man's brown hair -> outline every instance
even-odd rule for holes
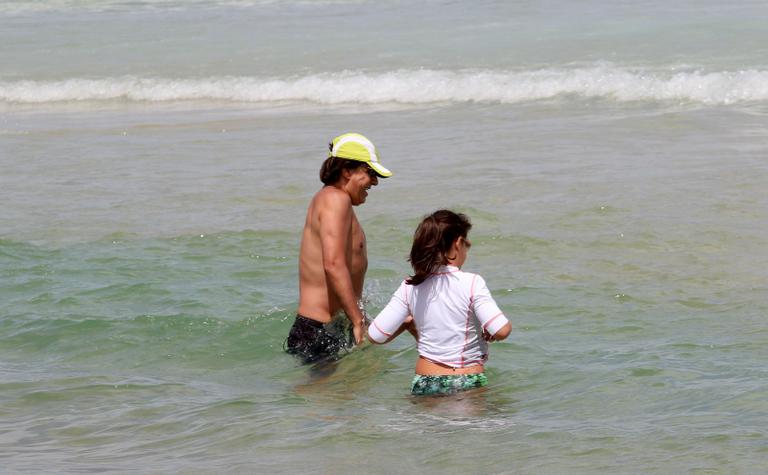
[[[343,170],[348,169],[354,169],[364,165],[363,162],[336,157],[329,157],[322,164],[319,175],[322,183],[327,186],[335,184],[340,178]]]

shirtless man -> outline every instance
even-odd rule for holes
[[[365,202],[370,188],[378,184],[378,179],[389,177],[393,174],[380,164],[375,146],[361,134],[349,133],[335,138],[330,145],[330,152],[320,171],[320,178],[325,186],[314,195],[309,205],[302,236],[299,258],[299,305],[296,318],[286,342],[286,352],[299,356],[305,363],[337,358],[339,352],[361,342],[365,333],[365,319],[359,303],[362,296],[364,278],[368,263],[364,232],[355,215],[353,208]],[[339,315],[341,310],[347,318]]]

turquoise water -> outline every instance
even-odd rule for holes
[[[759,2],[589,2],[479,3],[471,7],[459,2],[63,1],[5,2],[0,8],[0,258],[0,453],[3,473],[355,473],[764,473],[768,468],[768,349],[768,194],[768,104],[766,7]],[[482,274],[514,328],[509,340],[491,345],[487,389],[447,398],[412,398],[408,391],[417,352],[407,336],[386,346],[358,348],[330,369],[303,368],[281,350],[297,305],[297,248],[306,205],[320,184],[317,175],[329,139],[351,129],[371,137],[395,177],[380,182],[357,212],[368,237],[370,264],[365,287],[368,313],[376,314],[409,270],[405,258],[419,217],[441,206],[462,210],[473,219],[472,248],[466,269]]]

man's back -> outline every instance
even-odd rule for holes
[[[376,150],[372,143],[361,134],[349,133],[335,138],[330,145],[330,151],[320,170],[320,180],[325,186],[315,194],[308,207],[299,254],[299,305],[296,319],[286,342],[286,350],[307,362],[336,357],[341,349],[361,342],[365,331],[363,312],[359,305],[362,295],[364,276],[367,269],[367,253],[365,236],[352,208],[366,202],[369,190],[378,184],[378,178],[391,176],[391,172],[380,164]],[[347,315],[344,321],[333,318],[342,311]],[[339,332],[336,323],[343,323],[346,328]]]
[[[339,299],[326,277],[326,266],[333,264],[328,262],[340,247],[342,258],[351,278],[354,294],[357,299],[361,299],[364,276],[367,269],[367,259],[365,235],[354,213],[350,199],[346,193],[331,186],[326,186],[315,195],[309,205],[304,226],[299,257],[299,281],[300,293],[298,313],[306,317],[326,323],[342,308]]]

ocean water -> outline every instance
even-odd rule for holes
[[[0,3],[0,473],[243,473],[760,474],[768,469],[768,5],[760,1],[501,1],[13,0]],[[360,131],[373,140],[394,177],[380,182],[357,212],[368,238],[370,264],[365,287],[368,312],[375,315],[410,269],[405,259],[419,217],[441,206],[464,211],[473,220],[473,247],[465,269],[482,274],[514,327],[510,338],[491,346],[487,389],[446,398],[413,398],[408,393],[417,351],[408,336],[382,347],[358,347],[331,368],[304,368],[281,350],[297,306],[297,251],[306,205],[320,185],[317,174],[331,138],[346,131]]]

